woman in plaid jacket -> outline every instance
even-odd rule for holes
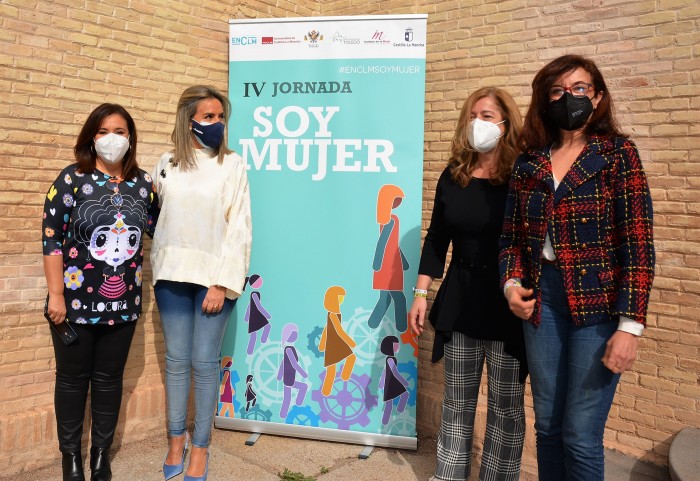
[[[534,401],[539,480],[604,480],[603,431],[620,374],[630,368],[635,358],[638,339],[644,328],[654,268],[654,251],[652,233],[652,205],[648,186],[635,144],[622,134],[614,118],[612,99],[600,72],[592,61],[576,55],[567,55],[551,61],[534,77],[532,97],[520,141],[523,152],[516,161],[510,183],[503,228],[499,265],[504,292],[512,312],[525,321],[523,325]]]

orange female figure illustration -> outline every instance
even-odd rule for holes
[[[345,289],[339,286],[332,286],[325,292],[324,307],[328,312],[326,325],[322,333],[319,345],[319,350],[325,353],[324,360],[324,366],[326,370],[322,390],[324,396],[330,396],[336,375],[336,367],[341,361],[345,361],[340,376],[343,381],[349,380],[357,357],[352,350],[356,345],[355,341],[346,333],[341,325],[341,315],[340,308],[345,296]]]
[[[404,271],[408,270],[409,264],[399,246],[400,232],[398,216],[391,211],[401,204],[404,194],[399,186],[388,184],[381,187],[378,194],[377,207],[377,222],[380,226],[380,233],[376,248],[372,267],[374,271],[373,284],[373,290],[380,290],[379,299],[368,320],[369,327],[374,328],[379,326],[393,300],[396,327],[399,332],[404,332],[407,328],[407,314],[406,299],[403,292],[404,284]]]

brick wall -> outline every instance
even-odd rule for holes
[[[5,95],[0,107],[0,404],[0,472],[10,474],[52,462],[57,455],[53,406],[53,354],[48,332],[40,313],[45,292],[39,241],[39,230],[44,194],[57,172],[71,160],[74,139],[89,112],[102,101],[122,103],[134,117],[139,130],[139,160],[147,170],[168,146],[176,102],[184,87],[205,82],[227,91],[227,21],[231,18],[408,13],[429,13],[425,145],[424,228],[429,217],[435,184],[444,164],[453,128],[463,99],[482,84],[504,86],[526,112],[533,74],[549,60],[563,53],[580,53],[592,57],[602,69],[615,100],[621,123],[639,147],[654,195],[658,265],[648,325],[634,369],[623,376],[606,430],[606,445],[630,455],[663,464],[673,435],[686,426],[700,426],[698,410],[700,359],[700,152],[700,5],[697,0],[459,1],[300,1],[268,0],[199,2],[160,0],[122,2],[70,0],[41,1],[5,0],[0,4],[0,87]],[[139,322],[125,377],[124,400],[117,444],[164,432],[163,345],[151,290],[144,291],[144,315]],[[421,339],[418,426],[421,433],[435,434],[441,402],[442,366],[429,365],[430,332]],[[526,469],[534,469],[531,402],[528,397],[529,427],[525,459]],[[477,424],[483,426],[483,402]]]

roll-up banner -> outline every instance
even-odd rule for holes
[[[248,170],[253,220],[253,243],[251,265],[245,289],[232,314],[222,349],[217,427],[248,431],[416,450],[417,344],[406,325],[419,258],[422,194],[426,31],[427,15],[378,16],[231,20],[229,41],[231,118],[229,126],[229,146],[243,157]]]

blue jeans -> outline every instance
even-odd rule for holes
[[[154,289],[163,329],[166,351],[166,387],[168,418],[168,431],[170,436],[179,436],[185,433],[188,401],[190,390],[190,371],[194,376],[195,420],[192,444],[196,447],[208,447],[218,394],[220,351],[228,319],[236,300],[225,299],[222,311],[215,314],[207,314],[202,311],[202,303],[209,288],[189,283],[166,281],[158,281]]]
[[[524,331],[534,404],[539,481],[604,481],[604,460],[603,437],[605,425],[620,376],[611,372],[601,362],[608,340],[617,329],[615,322],[579,327],[573,326],[560,271],[553,266],[544,264],[539,288],[542,296],[541,325],[537,328],[525,320]]]

